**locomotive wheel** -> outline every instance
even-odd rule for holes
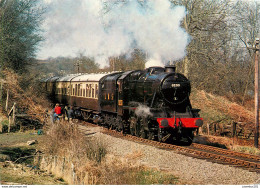
[[[158,141],[161,142],[162,142],[163,134],[162,133],[162,129],[160,128],[158,128],[158,132],[157,137],[158,135]]]
[[[147,137],[147,132],[145,131],[143,126],[141,124],[140,133],[140,137],[146,139]]]
[[[188,130],[185,137],[187,141],[187,142],[184,143],[184,144],[189,146],[190,145],[191,145],[193,141],[194,135],[192,130],[189,131]]]
[[[135,136],[135,129],[130,127],[130,134],[133,136]]]
[[[110,130],[114,130],[114,122],[113,124],[114,121],[112,116],[107,117],[109,118],[109,122],[108,126]]]
[[[130,134],[133,136],[137,135],[136,134],[136,126],[137,122],[136,124],[137,121],[135,117],[131,117],[130,120]]]
[[[138,138],[139,137],[145,138],[145,130],[143,129],[142,120],[138,119],[137,120],[135,128],[135,134]]]
[[[184,145],[190,146],[192,144],[193,140],[188,138],[188,140]]]
[[[111,116],[111,129],[113,130],[117,129],[117,119],[116,118],[112,118]]]
[[[119,118],[115,118],[115,121],[116,129],[119,133],[120,132],[123,130],[123,122],[121,117],[117,117]]]
[[[148,134],[148,139],[150,140],[154,140],[154,132],[149,131]]]
[[[137,125],[135,129],[135,134],[137,137],[141,137],[140,127],[137,123]]]
[[[147,119],[143,117],[144,118],[141,118],[139,122],[140,130],[140,137],[146,139],[147,137],[147,131],[143,128],[146,126],[147,128],[148,124],[147,126],[148,122],[148,120]]]
[[[111,116],[107,115],[105,115],[105,120],[104,118],[105,122],[105,127],[109,128],[107,129],[112,129],[112,123],[113,121]]]

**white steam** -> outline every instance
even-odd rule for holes
[[[136,108],[135,112],[136,116],[141,117],[145,117],[145,118],[149,116],[152,116],[152,113],[150,112],[150,108],[147,106],[139,104],[140,105]]]
[[[93,57],[103,68],[107,63],[109,57],[117,56],[130,53],[134,48],[138,48],[147,53],[150,65],[157,65],[164,60],[177,60],[185,57],[185,49],[188,43],[189,35],[179,26],[185,15],[185,8],[180,6],[174,6],[167,0],[123,0],[125,1],[112,0],[45,0],[49,7],[46,20],[42,28],[46,31],[45,36],[46,40],[37,58],[43,59],[48,57],[67,56],[76,56],[79,51],[83,52],[85,56]]]
[[[146,67],[146,68],[154,66],[164,66],[164,64],[162,62],[161,56],[158,54],[153,55],[151,58],[149,58],[145,65]]]

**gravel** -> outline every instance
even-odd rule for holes
[[[226,165],[219,164],[206,161],[207,160],[198,159],[179,154],[174,151],[168,151],[138,143],[135,142],[113,137],[99,132],[100,128],[94,127],[84,127],[80,126],[81,129],[85,129],[86,133],[95,132],[93,136],[97,137],[103,141],[107,146],[108,151],[116,155],[120,156],[124,156],[131,153],[137,152],[141,152],[140,162],[146,166],[168,171],[180,179],[183,184],[226,185],[241,185],[256,184],[260,184],[260,174],[239,168],[234,167]]]

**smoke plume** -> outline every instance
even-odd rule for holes
[[[136,109],[135,112],[136,116],[141,117],[145,117],[145,118],[149,116],[152,116],[152,113],[150,112],[150,108],[147,106],[140,104],[139,105]]]
[[[142,49],[148,55],[149,63],[153,65],[159,65],[155,62],[161,62],[164,60],[177,60],[185,57],[185,49],[188,43],[189,36],[180,25],[186,13],[184,7],[180,6],[174,6],[167,0],[81,0],[45,0],[48,8],[45,21],[43,25],[46,40],[42,45],[41,50],[38,55],[38,58],[43,59],[48,57],[67,56],[76,56],[79,51],[84,53],[85,56],[94,57],[97,63],[104,67],[107,63],[109,57],[117,56],[131,53],[134,48]]]

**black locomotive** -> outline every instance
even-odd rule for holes
[[[157,139],[161,142],[168,140],[182,141],[188,144],[192,143],[194,133],[203,123],[202,118],[199,117],[199,109],[193,109],[190,103],[189,97],[191,90],[190,81],[184,75],[175,72],[175,66],[166,66],[165,68],[159,67],[153,67],[143,70],[138,70],[123,72],[116,72],[108,74],[91,74],[71,75],[63,77],[53,77],[44,81],[44,87],[51,98],[54,102],[58,102],[65,106],[71,106],[75,109],[75,113],[80,119],[89,120],[101,125],[140,137],[151,139]]]

